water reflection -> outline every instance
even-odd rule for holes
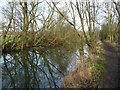
[[[6,54],[2,55],[1,59],[2,63],[2,87],[5,88],[57,88],[61,87],[62,79],[63,81],[64,76],[69,73],[70,70],[71,72],[71,66],[72,68],[76,65],[74,65],[78,57],[76,54],[75,50],[73,51],[68,51],[63,48],[59,49],[60,48],[45,50],[43,51],[39,50],[35,51],[31,51],[25,50],[27,51],[21,51],[17,53]]]

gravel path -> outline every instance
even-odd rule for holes
[[[104,88],[116,88],[120,87],[120,84],[117,82],[119,82],[118,67],[120,67],[119,65],[119,61],[118,63],[119,59],[117,53],[113,47],[107,42],[103,42],[104,47],[105,51],[105,64],[106,64],[105,68],[104,79],[104,83],[103,81]]]

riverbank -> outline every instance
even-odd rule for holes
[[[88,60],[80,60],[80,64],[77,67],[75,71],[65,77],[63,83],[62,87],[65,88],[92,88],[90,87],[95,88],[99,88],[103,87],[103,76],[105,63],[104,62],[104,52],[103,47],[101,41],[97,47],[96,46],[97,51],[97,55],[93,55],[92,57],[93,57],[92,59],[94,60],[90,60],[91,58],[86,59]]]
[[[72,30],[67,30],[63,32],[57,31],[55,31],[51,32],[53,31],[34,32],[35,33],[30,32],[24,33],[26,32],[21,32],[21,33],[8,36],[7,36],[4,38],[2,38],[2,50],[3,52],[18,51],[32,48],[36,49],[37,48],[42,48],[40,49],[47,48],[52,48],[58,46],[64,46],[69,48],[69,49],[73,47],[73,46],[76,47],[80,46],[81,42],[81,40],[79,36],[78,37],[78,33]]]

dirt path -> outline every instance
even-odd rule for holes
[[[105,51],[105,60],[106,58],[105,62],[106,66],[105,66],[104,81],[103,86],[104,84],[104,88],[115,88],[120,87],[119,83],[118,85],[119,80],[118,69],[119,64],[118,61],[119,59],[117,53],[113,47],[107,42],[103,42],[104,47]]]

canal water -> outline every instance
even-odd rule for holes
[[[72,50],[68,50],[63,47],[54,47],[56,48],[46,49],[28,50],[19,51],[19,52],[6,53],[2,54],[1,59],[0,57],[0,62],[2,66],[2,88],[59,88],[62,86],[62,82],[65,76],[75,70],[76,65],[80,63],[79,56],[80,58],[79,50],[75,49]]]

